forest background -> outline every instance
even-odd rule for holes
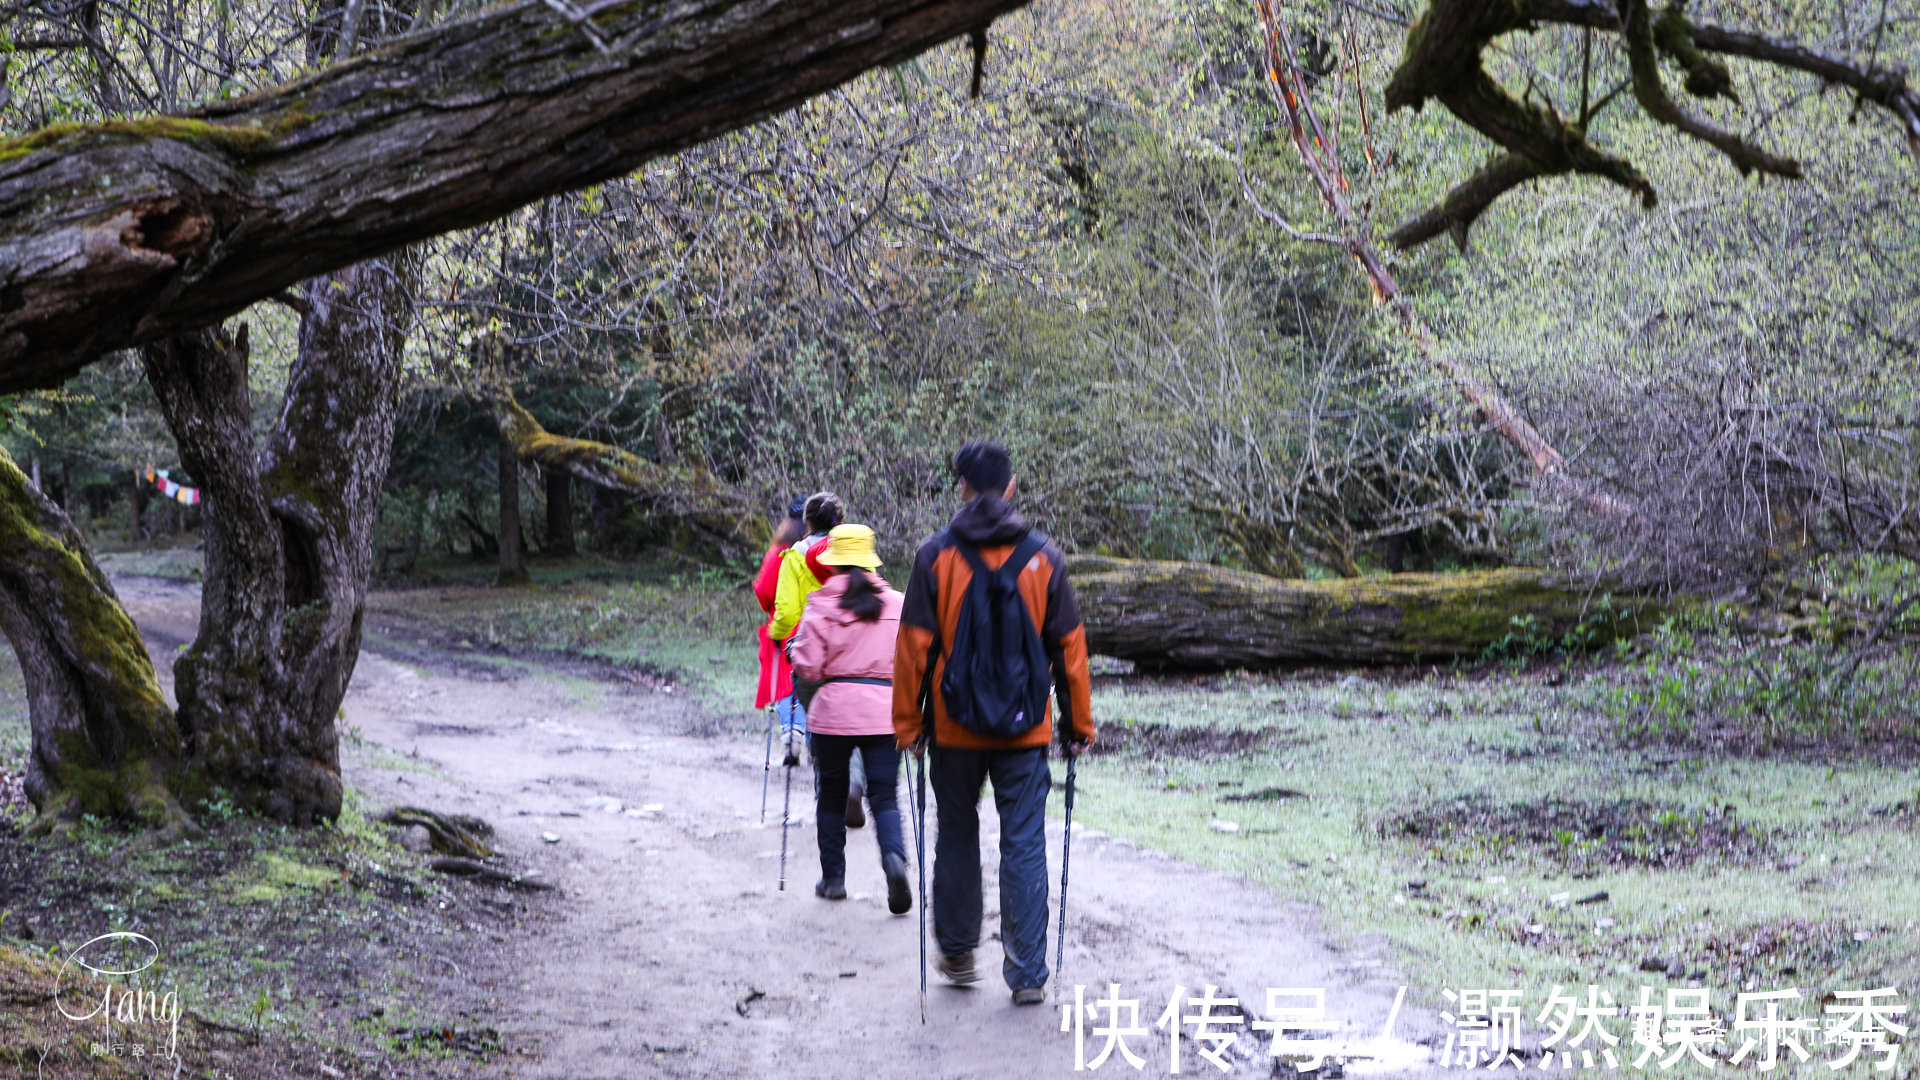
[[[980,99],[967,96],[972,56],[963,41],[863,79],[807,106],[607,183],[422,246],[393,466],[383,487],[378,538],[383,568],[403,572],[425,555],[499,551],[501,460],[488,395],[508,388],[550,432],[611,442],[655,463],[707,470],[769,513],[806,490],[836,489],[896,560],[943,521],[950,500],[945,457],[962,438],[993,433],[1014,449],[1028,509],[1076,551],[1212,562],[1293,576],[1548,562],[1724,593],[1750,593],[1833,554],[1914,554],[1912,505],[1875,536],[1819,537],[1785,474],[1868,454],[1898,493],[1912,493],[1916,355],[1915,161],[1899,127],[1842,92],[1758,65],[1740,69],[1738,119],[1774,150],[1804,162],[1804,181],[1741,179],[1717,151],[1620,105],[1596,110],[1590,132],[1641,164],[1662,198],[1653,211],[1588,177],[1545,178],[1504,198],[1476,224],[1467,247],[1428,242],[1392,268],[1455,369],[1417,350],[1341,249],[1289,236],[1272,217],[1311,226],[1323,213],[1260,79],[1260,27],[1252,6],[1054,3],[997,23]],[[298,13],[186,6],[157,15],[171,33],[122,13],[112,34],[131,51],[103,69],[88,48],[52,49],[23,18],[10,45],[7,134],[100,114],[102,102],[177,108],[290,76],[301,62]],[[1304,72],[1323,94],[1357,205],[1383,229],[1435,203],[1486,156],[1486,142],[1441,110],[1387,112],[1377,97],[1399,58],[1407,13],[1335,2],[1298,11]],[[60,390],[9,399],[7,448],[85,521],[124,532],[150,499],[134,474],[150,462],[188,482],[137,360],[102,362]],[[712,564],[724,557],[676,515],[527,472],[530,546],[571,551],[575,529],[609,555],[665,545]],[[1531,490],[1532,470],[1462,401],[1449,372],[1496,387],[1592,483],[1657,525],[1615,542]],[[1502,80],[1567,108],[1623,78],[1624,50],[1563,26],[1506,39],[1491,61]],[[1781,32],[1905,60],[1913,49],[1913,16],[1817,5],[1755,16]],[[270,426],[296,345],[296,313],[271,302],[251,309],[255,426]],[[188,520],[178,508],[139,518],[138,540]]]
[[[1321,213],[1262,86],[1257,12],[1236,4],[1055,3],[1000,23],[982,96],[970,101],[964,42],[867,77],[803,108],[605,184],[424,247],[393,464],[383,489],[378,538],[384,568],[413,568],[423,553],[498,552],[518,470],[499,450],[486,395],[508,387],[550,431],[615,443],[658,463],[708,470],[770,512],[799,492],[836,489],[896,561],[947,513],[946,453],[966,436],[996,433],[1015,450],[1028,508],[1074,550],[1223,563],[1291,576],[1557,560],[1593,568],[1621,556],[1529,492],[1529,473],[1374,305],[1343,251],[1290,238],[1258,213],[1311,222]],[[1766,498],[1767,473],[1814,456],[1889,454],[1897,487],[1911,493],[1917,360],[1914,164],[1900,131],[1846,95],[1759,66],[1740,72],[1741,117],[1776,150],[1806,163],[1802,182],[1741,180],[1717,152],[1627,108],[1598,109],[1591,134],[1643,164],[1663,200],[1650,212],[1588,178],[1545,179],[1506,198],[1477,224],[1470,247],[1421,246],[1394,269],[1452,361],[1501,390],[1588,479],[1659,522],[1660,541],[1625,552],[1663,582],[1750,591],[1835,549],[1913,551],[1912,508],[1873,543],[1820,543],[1804,509]],[[293,9],[218,6],[109,17],[97,48],[58,47],[22,4],[8,50],[7,134],[141,104],[170,110],[292,75],[311,32]],[[1406,13],[1331,1],[1296,13],[1306,76],[1334,98],[1333,133],[1368,218],[1392,224],[1433,203],[1486,154],[1484,141],[1439,109],[1388,113],[1376,98],[1398,59]],[[144,518],[140,467],[156,463],[187,483],[140,364],[99,363],[64,389],[10,401],[7,446],[60,501],[144,538],[184,517]],[[621,555],[664,543],[713,561],[675,517],[597,494],[576,508],[559,473],[526,491],[545,527],[526,530],[533,546],[569,552],[581,524],[595,548]],[[1506,40],[1495,74],[1567,109],[1621,79],[1625,51],[1561,26]],[[1763,14],[1773,30],[1905,60],[1913,48],[1913,16],[1817,5]],[[293,312],[264,304],[252,310],[256,426],[269,426],[296,346]]]

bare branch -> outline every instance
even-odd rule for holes
[[[1451,190],[1441,204],[1407,221],[1388,234],[1387,241],[1403,252],[1444,233],[1451,235],[1457,246],[1464,250],[1471,225],[1500,196],[1534,179],[1552,174],[1531,159],[1515,153],[1500,154],[1467,181]]]

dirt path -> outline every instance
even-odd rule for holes
[[[377,805],[408,803],[481,816],[497,825],[503,846],[559,888],[538,904],[546,918],[503,949],[496,971],[471,976],[498,982],[497,1019],[509,1042],[539,1050],[509,1066],[514,1075],[588,1078],[649,1076],[1008,1077],[1073,1071],[1074,1051],[1059,1007],[1014,1008],[1000,977],[997,934],[978,953],[986,977],[971,991],[930,982],[928,1023],[922,1025],[918,1000],[918,915],[889,916],[871,827],[849,836],[849,901],[831,904],[811,894],[818,870],[806,779],[797,769],[786,891],[778,891],[780,774],[776,766],[766,826],[760,823],[763,749],[759,739],[690,736],[701,707],[674,695],[520,667],[491,678],[469,663],[400,664],[369,652],[362,657],[345,708],[344,726],[360,740],[345,753],[347,778]],[[1401,980],[1367,947],[1339,953],[1319,943],[1306,918],[1259,889],[1076,827],[1066,976],[1094,998],[1118,982],[1150,1034],[1129,1040],[1150,1075],[1167,1075],[1167,1036],[1152,1029],[1173,987],[1217,986],[1259,1015],[1268,986],[1327,987],[1329,1014],[1351,1022],[1357,1036],[1379,1033]],[[191,636],[198,604],[191,589],[134,580],[118,587],[160,657]],[[1431,1044],[1437,1022],[1403,1008],[1392,1041],[1372,1045],[1373,1063],[1349,1065],[1348,1074],[1419,1075]],[[989,799],[982,808],[988,934],[997,930],[995,817]],[[1233,1046],[1238,1075],[1267,1074],[1266,1046],[1248,1034]],[[1182,1072],[1214,1072],[1185,1042]],[[1049,823],[1051,873],[1059,873],[1059,821]]]

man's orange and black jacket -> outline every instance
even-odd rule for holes
[[[980,735],[948,717],[939,687],[950,652],[962,602],[973,574],[968,562],[953,544],[956,537],[977,549],[985,566],[998,571],[1031,527],[999,494],[987,494],[968,502],[954,517],[949,529],[927,540],[918,551],[906,588],[895,657],[893,710],[897,745],[906,749],[922,736],[922,694],[930,701],[935,723],[933,743],[948,749],[1016,749],[1047,746],[1052,738],[1053,706],[1045,720],[1017,738],[1003,739]],[[1059,716],[1072,741],[1092,741],[1095,732],[1090,713],[1090,685],[1085,632],[1067,576],[1061,549],[1050,538],[1019,574],[1018,586],[1049,657]]]

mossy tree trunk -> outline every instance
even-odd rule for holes
[[[503,433],[499,440],[498,468],[497,477],[499,512],[499,565],[494,587],[519,587],[531,584],[523,548],[520,506],[520,477],[519,458],[510,440]]]
[[[1600,593],[1542,570],[1513,568],[1462,574],[1408,574],[1385,577],[1318,581],[1274,578],[1202,564],[1085,557],[1069,565],[1091,651],[1129,660],[1149,669],[1258,669],[1302,663],[1398,664],[1480,658],[1490,646],[1506,638],[1519,651],[1563,641],[1571,631],[1590,644],[1603,644],[1620,635],[1637,633],[1642,622],[1659,616],[1651,603],[1614,598],[1602,605]]]
[[[555,555],[572,556],[578,552],[573,526],[572,477],[563,470],[547,468],[542,470],[546,495],[545,514],[546,520],[545,549]]]
[[[268,442],[260,470],[285,542],[288,612],[284,648],[298,662],[290,674],[288,709],[296,726],[311,739],[316,758],[325,762],[333,796],[325,805],[326,817],[337,813],[337,737],[334,725],[358,659],[364,626],[365,602],[374,562],[373,539],[393,443],[394,412],[407,332],[413,323],[417,254],[410,251],[358,264],[306,283],[299,356],[290,377],[281,415]]]
[[[41,828],[70,823],[84,813],[106,816],[136,816],[173,831],[194,830],[173,792],[187,758],[182,736],[162,695],[140,635],[90,554],[86,541],[64,512],[34,487],[5,451],[0,449],[0,624],[20,660],[28,699],[33,744],[25,786],[41,813]]]
[[[489,401],[502,433],[503,443],[512,447],[519,459],[640,500],[652,510],[676,517],[701,539],[735,561],[762,551],[771,536],[765,514],[746,496],[727,485],[705,468],[654,463],[608,444],[552,435],[504,390]]]
[[[142,349],[148,372],[185,463],[206,493],[206,566],[200,634],[174,666],[180,728],[188,740],[197,782],[276,818],[302,824],[338,815],[341,797],[335,718],[358,659],[378,500],[391,449],[394,393],[411,305],[406,256],[363,263],[307,284],[298,358],[292,370],[281,415],[262,455],[252,439],[245,329],[232,336],[217,328],[158,342]]]

